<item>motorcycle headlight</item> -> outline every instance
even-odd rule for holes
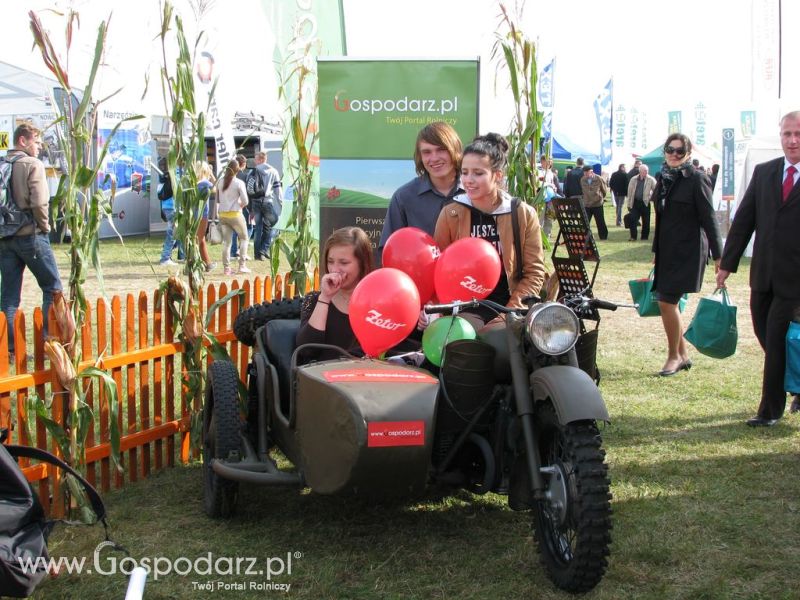
[[[568,352],[575,344],[579,334],[579,320],[573,311],[562,304],[554,302],[547,302],[533,307],[526,316],[525,322],[526,330],[530,340],[539,351],[548,355],[558,355]]]

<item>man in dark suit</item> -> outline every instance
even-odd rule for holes
[[[566,173],[563,190],[563,195],[567,198],[583,196],[583,192],[581,186],[581,181],[583,177],[583,172],[584,160],[581,156],[576,159],[576,165],[573,169]]]
[[[785,353],[785,336],[795,308],[800,307],[800,244],[796,243],[800,227],[800,186],[796,185],[800,177],[800,110],[784,115],[780,122],[783,157],[756,166],[750,183],[737,210],[725,246],[717,279],[717,287],[723,287],[729,274],[736,271],[740,259],[754,231],[756,235],[750,274],[751,297],[750,302],[754,331],[765,353],[761,399],[757,415],[746,422],[751,426],[772,426],[782,417],[786,402],[784,387]],[[800,409],[796,396],[790,412]]]

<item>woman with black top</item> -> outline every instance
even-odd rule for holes
[[[668,357],[658,375],[669,376],[690,368],[692,364],[683,335],[678,303],[683,294],[700,291],[709,251],[715,262],[715,272],[719,270],[721,251],[721,240],[712,204],[710,182],[706,174],[694,168],[691,162],[692,143],[687,136],[673,132],[664,143],[665,162],[656,178],[658,182],[651,199],[655,202],[655,230],[653,249],[655,256],[655,273],[653,288],[659,306],[668,344]]]
[[[442,251],[459,239],[473,236],[488,241],[498,252],[502,265],[500,279],[488,298],[505,306],[523,308],[522,298],[540,293],[545,273],[540,225],[535,211],[523,201],[516,208],[519,224],[519,245],[515,245],[512,211],[512,197],[502,189],[507,163],[508,144],[500,134],[490,133],[476,138],[464,149],[461,170],[461,181],[466,193],[456,196],[451,204],[442,209],[435,228],[435,240]],[[482,307],[476,310],[459,313],[479,328],[497,317],[491,309]],[[522,256],[517,255],[516,246],[521,249]],[[522,269],[518,269],[520,260]]]
[[[312,343],[320,343],[336,345],[353,354],[363,355],[349,322],[349,306],[351,294],[361,279],[373,270],[373,254],[369,238],[363,230],[357,227],[346,227],[334,231],[324,244],[321,263],[322,275],[320,282],[320,291],[308,294],[304,299],[301,310],[301,325],[296,338],[297,345]],[[309,351],[304,354],[302,363],[312,359],[321,360],[333,359],[342,356],[334,351]]]

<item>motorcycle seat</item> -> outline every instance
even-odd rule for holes
[[[267,322],[261,330],[262,341],[268,360],[275,368],[278,374],[279,386],[281,397],[281,406],[288,415],[291,385],[291,359],[296,346],[296,337],[301,322],[297,319],[276,319]]]

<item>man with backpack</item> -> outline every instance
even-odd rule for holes
[[[255,217],[254,236],[254,255],[256,260],[268,260],[270,256],[270,248],[272,228],[277,222],[281,213],[283,197],[280,176],[276,169],[266,163],[266,152],[261,151],[256,153],[255,158],[256,167],[248,174],[246,182],[247,193],[252,205],[252,211]]]
[[[53,301],[53,293],[63,289],[59,273],[49,239],[49,202],[50,196],[44,164],[37,157],[41,149],[42,143],[39,130],[29,124],[22,124],[14,131],[14,147],[3,160],[6,164],[11,163],[9,178],[1,178],[7,184],[0,187],[0,201],[2,201],[4,222],[0,230],[0,307],[6,316],[8,327],[8,348],[10,356],[14,356],[13,322],[20,303],[24,271],[26,267],[31,271],[42,291],[42,308],[44,316],[44,333],[46,337],[49,308]],[[21,223],[20,227],[10,226],[11,221]]]

